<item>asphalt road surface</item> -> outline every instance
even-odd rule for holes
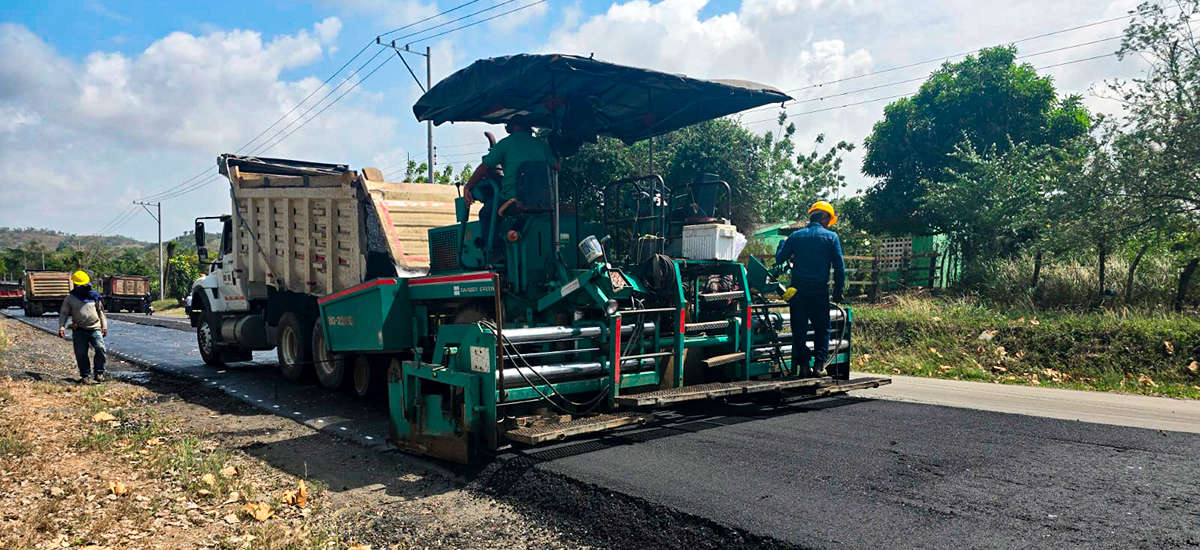
[[[515,480],[533,468],[806,548],[1200,548],[1200,435],[965,408],[973,397],[954,407],[899,401],[895,393],[887,399],[844,397],[797,404],[699,403],[675,409],[645,428],[545,447],[511,451],[498,460]],[[379,448],[387,426],[381,402],[279,381],[273,370],[273,354],[256,354],[256,363],[216,370],[201,365],[191,332],[114,321],[110,329],[109,348],[158,369],[190,377],[277,413]],[[1123,415],[1095,403],[1097,419]],[[53,326],[52,316],[33,321],[42,326]],[[1019,395],[1009,397],[1011,407],[1024,403]],[[953,401],[953,391],[936,399]],[[1137,412],[1145,407],[1121,405]]]

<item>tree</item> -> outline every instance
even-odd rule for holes
[[[819,134],[814,141],[814,148],[810,153],[797,155],[794,142],[795,125],[786,122],[786,114],[780,113],[779,118],[779,131],[777,140],[771,133],[764,134],[762,148],[764,152],[765,172],[769,195],[775,199],[767,205],[766,219],[772,221],[801,219],[805,217],[808,207],[817,200],[831,200],[845,185],[845,176],[840,173],[844,154],[854,150],[854,144],[842,140],[822,153],[825,140],[825,134]]]
[[[947,220],[937,220],[921,209],[928,185],[943,182],[952,177],[947,169],[962,168],[953,153],[965,140],[973,150],[1004,155],[1013,144],[1058,146],[1086,133],[1091,124],[1091,118],[1078,95],[1059,100],[1050,77],[1039,76],[1030,64],[1016,64],[1016,47],[997,47],[985,49],[957,63],[947,63],[931,75],[914,96],[896,101],[885,108],[884,119],[876,123],[870,136],[866,140],[863,173],[881,180],[867,192],[865,205],[870,215],[870,228],[878,232],[921,234],[929,232]]]
[[[1113,82],[1111,89],[1125,105],[1128,115],[1118,146],[1126,184],[1111,193],[1130,208],[1139,210],[1143,215],[1174,219],[1171,223],[1184,227],[1182,234],[1191,238],[1176,238],[1171,248],[1179,256],[1181,267],[1174,309],[1181,310],[1191,278],[1200,263],[1200,244],[1194,236],[1200,221],[1200,71],[1200,50],[1191,23],[1200,13],[1200,0],[1179,0],[1171,4],[1171,13],[1160,3],[1146,2],[1138,7],[1134,18],[1127,28],[1118,56],[1122,58],[1136,55],[1150,64],[1144,75],[1129,82]]]

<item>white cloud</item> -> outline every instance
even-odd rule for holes
[[[1105,0],[1083,3],[1073,0],[1018,0],[1002,3],[966,2],[959,0],[934,0],[917,5],[901,0],[744,0],[734,9],[714,14],[708,0],[614,1],[605,11],[580,20],[566,15],[540,50],[594,56],[600,59],[704,78],[740,78],[764,83],[791,92],[801,103],[789,109],[798,129],[798,146],[807,148],[818,133],[825,133],[829,141],[849,140],[861,144],[888,101],[866,101],[915,91],[923,78],[938,67],[937,63],[837,82],[850,77],[1108,19],[1123,15],[1141,0]],[[1133,76],[1140,69],[1137,63],[1118,64],[1115,59],[1103,59],[1046,69],[1062,94],[1083,93],[1104,78]],[[1032,53],[1088,42],[1121,34],[1124,23],[1120,21],[1018,43],[1021,53]],[[1117,40],[1066,50],[1027,59],[1038,67],[1110,53],[1117,48]],[[863,151],[861,147],[846,159],[845,172],[853,188],[863,188],[872,183],[858,173]],[[773,130],[774,109],[742,115],[755,131]],[[1113,102],[1088,95],[1087,105],[1094,110],[1111,112],[1118,107]],[[911,78],[917,82],[894,84]]]
[[[533,22],[545,16],[549,10],[548,1],[537,4],[518,4],[514,7],[506,6],[493,12],[488,12],[487,17],[497,17],[486,24],[493,33],[507,34],[517,30],[527,28]],[[530,6],[524,8],[521,6]]]
[[[217,154],[235,150],[285,113],[325,79],[313,77],[285,81],[283,71],[300,69],[322,58],[341,30],[340,19],[329,18],[292,34],[269,37],[247,30],[224,30],[198,35],[177,32],[160,39],[135,55],[96,51],[77,61],[62,56],[22,25],[0,23],[0,45],[7,53],[0,60],[0,146],[0,181],[4,181],[6,200],[0,203],[0,225],[48,225],[66,231],[87,233],[103,225],[131,200],[172,187],[206,167],[214,168]],[[391,110],[382,97],[358,90],[269,152],[273,155],[342,162],[355,161],[389,145],[394,136],[398,120],[378,114]],[[168,235],[190,226],[190,217],[229,210],[223,179],[164,207]],[[143,239],[153,234],[152,225],[143,220],[132,226]]]

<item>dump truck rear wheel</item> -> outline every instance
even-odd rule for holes
[[[318,320],[314,323],[312,342],[312,353],[314,360],[314,368],[318,379],[323,386],[330,389],[337,389],[343,384],[346,359],[343,354],[333,353],[328,350],[322,321]]]
[[[375,379],[374,370],[371,357],[366,355],[359,355],[355,360],[353,366],[352,378],[354,392],[360,397],[365,397],[373,393],[377,384]]]
[[[220,351],[214,341],[212,327],[206,315],[202,313],[197,326],[197,344],[202,358],[205,364],[210,366],[219,367],[225,365],[221,358]]]
[[[296,314],[290,311],[283,314],[278,325],[278,342],[277,353],[279,366],[284,377],[293,381],[299,381],[314,370],[310,368],[312,361],[312,335],[311,331],[306,323],[302,323]]]

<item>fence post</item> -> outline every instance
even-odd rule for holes
[[[928,287],[932,293],[935,286],[936,277],[935,272],[937,264],[937,259],[938,253],[935,251],[930,254],[928,271]]]
[[[901,290],[907,289],[910,276],[911,260],[911,248],[905,248],[902,252],[900,262],[900,278],[899,285]]]
[[[877,245],[872,255],[871,285],[869,285],[868,296],[869,301],[874,302],[878,301],[880,278],[880,249]]]

